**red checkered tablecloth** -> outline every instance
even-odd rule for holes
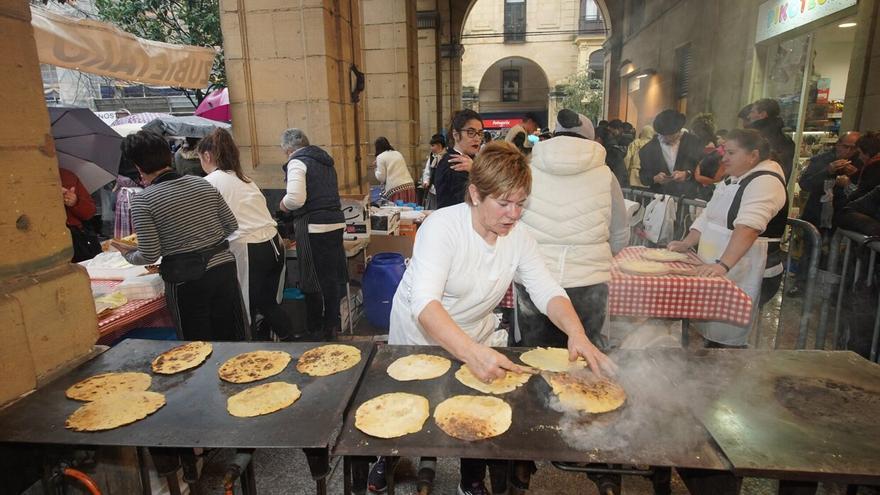
[[[98,321],[99,337],[134,328],[135,322],[142,323],[144,327],[154,326],[173,326],[170,320],[170,316],[167,312],[164,295],[159,297],[150,299],[138,299],[129,301]],[[114,280],[93,280],[91,282],[93,290],[98,289],[103,292],[112,292],[122,281]]]
[[[498,306],[502,308],[510,309],[514,307],[514,287],[512,283],[508,289]]]
[[[631,275],[621,272],[617,264],[624,261],[641,259],[641,254],[647,247],[627,247],[615,257],[612,266],[612,279],[609,290],[608,310],[612,316],[641,316],[665,318],[722,321],[744,326],[750,322],[751,308],[751,298],[728,278],[715,278],[674,275],[656,276]],[[687,269],[692,267],[685,263],[670,263],[675,269]],[[692,253],[693,260],[699,261],[698,257]]]

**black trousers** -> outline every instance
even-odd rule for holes
[[[291,320],[278,304],[277,295],[285,260],[285,248],[281,245],[279,236],[262,243],[254,243],[248,244],[248,284],[251,321],[255,321],[256,313],[262,314],[266,321],[277,336],[283,339],[290,337],[293,333]]]
[[[555,326],[548,317],[540,312],[529,296],[524,286],[516,283],[517,297],[517,319],[521,335],[520,345],[527,347],[545,346],[567,348],[567,335]],[[565,289],[586,331],[588,338],[600,349],[605,347],[601,332],[607,312],[608,284],[601,284]]]
[[[238,282],[235,261],[211,267],[199,280],[180,283],[166,283],[166,302],[177,324],[178,336],[186,340],[227,341],[244,341],[246,322],[243,302]]]
[[[339,229],[328,233],[310,233],[309,236],[314,266],[320,287],[320,292],[305,292],[305,298],[309,331],[313,337],[329,341],[335,339],[335,334],[341,326],[340,312],[341,286],[346,283],[347,273],[346,258],[342,240],[343,230]]]

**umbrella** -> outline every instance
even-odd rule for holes
[[[145,125],[142,129],[160,134],[166,136],[202,138],[208,135],[216,128],[230,129],[232,127],[228,124],[196,116],[188,116],[182,117],[170,116],[155,119]]]
[[[148,112],[138,113],[129,115],[124,117],[118,118],[110,125],[112,126],[116,126],[124,124],[145,124],[157,118],[170,117],[171,115],[166,113]]]
[[[231,120],[230,115],[228,89],[224,88],[212,92],[200,103],[194,114],[201,117],[213,120],[227,122]]]
[[[130,124],[111,125],[112,129],[117,132],[120,136],[124,137],[130,134],[133,134],[139,131],[146,124],[142,123],[128,123]]]
[[[49,107],[51,131],[55,144],[59,165],[75,174],[90,193],[96,191],[106,184],[116,179],[121,153],[120,145],[123,138],[88,108],[62,107]]]

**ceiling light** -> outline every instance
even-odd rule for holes
[[[846,22],[838,25],[839,28],[849,28],[854,27],[858,24],[855,22]]]
[[[649,75],[645,73],[644,73],[637,76],[636,77],[637,79],[641,79],[646,77]]]

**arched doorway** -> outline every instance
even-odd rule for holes
[[[495,62],[483,73],[478,90],[478,108],[484,119],[486,128],[501,129],[510,125],[504,125],[505,121],[521,117],[525,112],[532,112],[537,116],[542,127],[546,127],[550,88],[547,77],[543,69],[532,60],[521,57],[506,57]]]

